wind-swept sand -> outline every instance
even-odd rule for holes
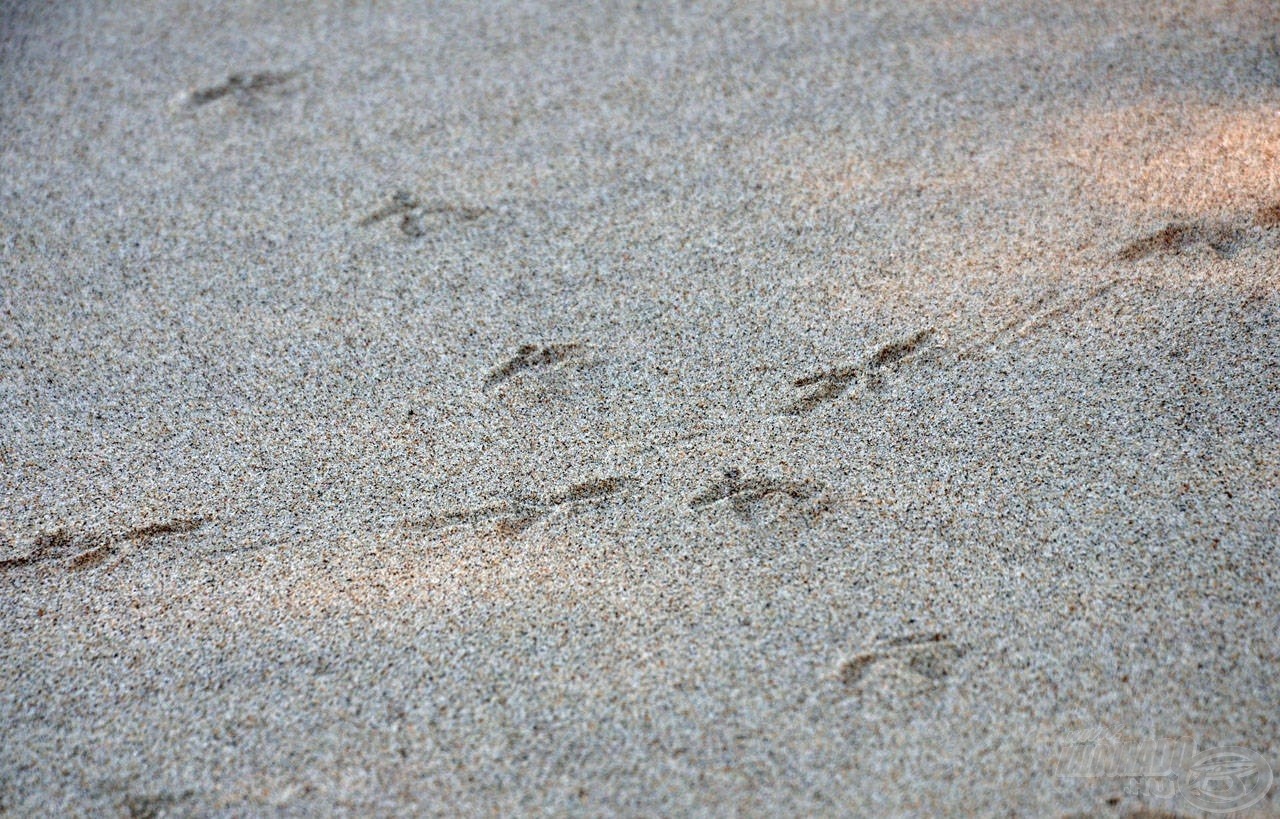
[[[554,6],[532,3],[128,4],[18,0],[0,4],[0,806],[15,815],[521,812],[1121,815],[1197,809],[1155,781],[1064,776],[1071,742],[1193,737],[1198,747],[1241,746],[1280,766],[1280,12],[1272,2],[913,2]],[[1274,787],[1252,810],[1280,811]]]

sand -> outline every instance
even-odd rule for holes
[[[1155,776],[1076,775],[1063,760],[1073,747],[1187,737],[1200,749],[1236,745],[1280,769],[1280,10],[1271,2],[793,2],[696,5],[113,3],[0,2],[0,812],[16,815],[843,814],[1193,815],[1200,808]],[[1248,810],[1280,812],[1274,785]]]

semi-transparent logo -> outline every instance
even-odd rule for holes
[[[1227,813],[1252,807],[1265,796],[1273,781],[1273,769],[1262,754],[1244,747],[1226,746],[1198,750],[1195,740],[1184,738],[1133,741],[1117,738],[1102,727],[1081,732],[1068,740],[1058,771],[1065,777],[1087,779],[1118,779],[1126,781],[1126,794],[1154,799],[1181,799],[1193,807],[1211,813]]]

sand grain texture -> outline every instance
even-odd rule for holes
[[[1059,759],[1073,736],[1180,737],[1253,749],[1280,768],[1280,229],[1280,12],[1272,2],[906,2],[560,6],[538,3],[17,3],[0,4],[0,810],[16,815],[609,813],[1154,815],[1190,809],[1119,780],[1063,778]],[[1280,811],[1274,789],[1253,809]]]

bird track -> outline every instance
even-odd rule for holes
[[[1199,244],[1206,244],[1220,256],[1226,258],[1233,257],[1240,247],[1244,236],[1244,231],[1240,228],[1227,223],[1185,222],[1172,222],[1162,229],[1132,241],[1118,252],[1118,258],[1123,261],[1132,262],[1154,255],[1176,254]]]
[[[490,373],[483,381],[482,388],[487,389],[526,370],[558,364],[580,354],[583,345],[576,342],[555,344],[526,344],[519,347],[514,355]]]
[[[947,635],[940,633],[925,633],[883,639],[840,663],[837,673],[840,683],[848,689],[858,686],[872,667],[882,663],[892,663],[917,676],[936,683],[950,674],[952,663],[964,655],[964,650],[951,641]]]
[[[562,506],[593,500],[600,500],[616,493],[632,479],[622,477],[609,477],[581,482],[542,497],[526,494],[517,494],[499,502],[466,509],[446,511],[404,523],[410,528],[434,530],[462,526],[480,526],[492,524],[500,534],[515,536]]]
[[[364,228],[382,221],[399,217],[398,227],[403,234],[410,238],[419,238],[428,234],[428,218],[433,216],[442,217],[455,217],[463,221],[473,221],[490,212],[489,208],[483,207],[455,205],[446,203],[425,203],[409,191],[401,189],[394,192],[389,202],[362,219],[357,223]]]
[[[1250,223],[1266,230],[1280,226],[1280,203],[1273,203],[1257,209],[1252,216],[1240,215],[1231,220],[1223,221],[1197,220],[1170,222],[1162,229],[1135,239],[1122,248],[1117,255],[1121,261],[1133,262],[1155,255],[1178,254],[1200,245],[1206,245],[1223,258],[1232,258],[1249,242],[1248,227]]]
[[[817,488],[808,483],[763,477],[743,478],[739,468],[726,469],[722,478],[691,499],[689,505],[697,510],[726,500],[741,516],[749,514],[751,505],[771,495],[783,495],[796,500],[807,500],[815,494]]]
[[[781,410],[782,414],[800,415],[810,412],[822,403],[840,398],[861,376],[870,387],[876,384],[883,370],[894,367],[919,349],[934,333],[933,328],[925,328],[906,338],[888,343],[880,347],[863,364],[842,366],[820,373],[796,379],[792,385],[797,388],[813,388],[808,394],[791,402]]]
[[[130,545],[164,535],[190,533],[208,522],[205,518],[192,517],[175,519],[160,523],[148,524],[117,533],[103,534],[75,532],[64,527],[43,534],[35,539],[32,550],[25,555],[0,561],[0,571],[45,563],[67,560],[67,569],[82,570],[100,565],[113,555]]]
[[[298,75],[297,71],[287,71],[285,72],[259,72],[246,74],[238,73],[229,75],[226,81],[220,84],[196,90],[190,93],[189,100],[193,106],[203,106],[228,96],[244,99],[257,95],[265,91],[285,84]]]

